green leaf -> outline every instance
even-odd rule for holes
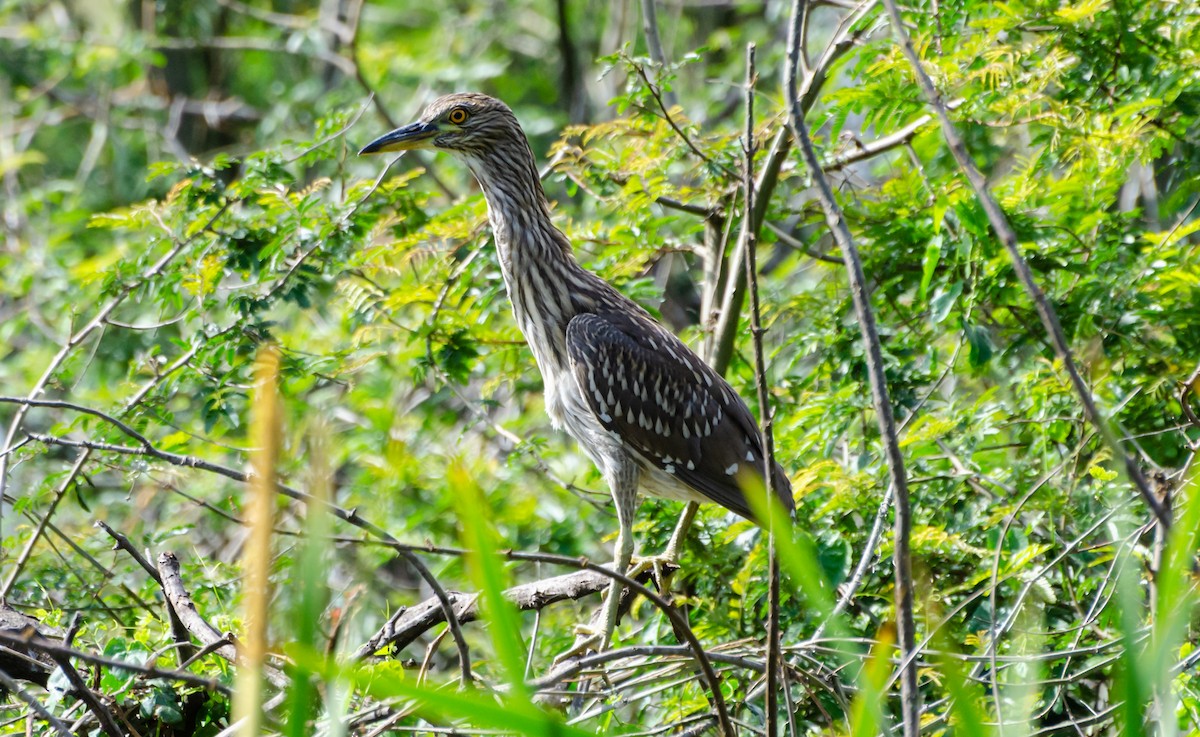
[[[922,277],[918,293],[920,301],[925,301],[927,296],[929,286],[931,282],[940,259],[943,237],[939,232],[930,241],[926,247],[922,262]]]
[[[969,353],[968,358],[970,365],[974,368],[981,368],[989,362],[994,353],[989,334],[985,328],[969,323],[964,323],[962,327],[969,346]]]
[[[962,292],[963,286],[962,281],[957,281],[945,290],[940,289],[936,291],[930,305],[930,320],[935,324],[941,323],[949,314]]]

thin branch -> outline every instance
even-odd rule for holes
[[[851,577],[843,587],[841,595],[830,613],[815,630],[809,642],[819,640],[828,624],[842,613],[857,591],[865,575],[875,558],[875,550],[883,531],[885,521],[892,502],[892,487],[889,485],[877,508],[871,530],[864,544],[862,554]]]
[[[723,262],[717,274],[718,284],[726,272],[730,270],[720,305],[720,311],[714,333],[712,354],[708,356],[711,366],[719,373],[724,374],[732,356],[746,290],[745,271],[740,268],[731,268]],[[786,127],[781,127],[773,140],[766,164],[754,187],[758,193],[757,205],[752,211],[751,227],[757,236],[765,217],[766,207],[777,183],[779,174],[790,150],[791,142]],[[745,239],[738,238],[727,264],[741,264],[744,260]]]
[[[90,450],[82,450],[77,456],[71,468],[56,487],[50,506],[40,518],[36,527],[25,544],[2,586],[0,586],[0,602],[6,599],[20,573],[30,558],[35,547],[47,528],[51,523],[51,518],[56,510],[58,505],[79,476],[90,455]]]
[[[666,616],[675,632],[685,640],[692,654],[696,658],[708,687],[708,697],[715,709],[720,732],[726,737],[735,737],[738,733],[734,730],[718,677],[702,645],[692,629],[685,615],[655,592],[629,576],[601,566],[586,559],[554,554],[509,551],[503,554],[510,559],[541,562],[574,567],[599,573],[616,581],[648,600]],[[456,551],[463,554],[467,551]]]
[[[765,703],[766,733],[773,737],[778,732],[780,639],[779,605],[780,585],[775,533],[775,466],[771,407],[769,402],[766,375],[757,276],[757,230],[752,223],[755,204],[754,175],[754,89],[756,81],[754,44],[749,44],[746,51],[745,124],[742,143],[744,162],[743,178],[745,213],[743,218],[744,266],[750,299],[751,334],[754,352],[757,395],[759,406],[761,441],[764,453],[763,464],[764,493],[766,501],[768,538],[768,611],[766,653]]]
[[[798,250],[815,260],[840,266],[844,266],[844,260],[839,257],[817,251],[773,223],[767,222],[766,227],[772,231],[779,241],[792,248]]]
[[[52,656],[78,696],[99,723],[102,729],[112,737],[122,737],[128,733],[116,723],[115,718],[109,709],[102,704],[72,664],[70,657],[64,654],[57,654]],[[68,635],[65,639],[64,643],[66,647],[70,647],[75,633],[78,629],[80,614],[76,613],[71,623]]]
[[[129,297],[138,286],[155,278],[181,253],[196,239],[210,231],[217,221],[233,204],[234,200],[226,200],[215,212],[202,227],[186,239],[176,241],[172,248],[144,272],[139,280],[127,284],[78,331],[72,334],[55,355],[27,395],[27,399],[34,400],[44,389],[57,371],[76,347],[104,325],[113,312]],[[0,449],[0,498],[6,490],[9,455],[5,452],[13,443],[29,407],[25,405],[19,408],[10,422]],[[7,588],[0,593],[0,599],[7,593]]]
[[[69,728],[60,720],[52,714],[31,694],[21,687],[19,683],[2,670],[0,670],[0,686],[15,694],[23,701],[40,717],[49,724],[62,737],[73,737]],[[0,638],[6,637],[6,633],[0,633]]]
[[[924,126],[932,122],[933,117],[929,115],[924,115],[892,133],[860,145],[854,150],[840,154],[825,161],[822,165],[823,170],[827,172],[837,171],[855,163],[870,159],[881,154],[903,146],[911,142]]]
[[[706,154],[700,150],[687,134],[678,124],[671,113],[671,109],[675,107],[663,99],[661,90],[650,80],[641,64],[634,62],[633,66],[654,98],[664,119],[675,133],[693,154],[706,163],[720,169],[728,175],[734,175],[725,166],[714,161]]]
[[[665,70],[666,62],[658,26],[656,4],[655,0],[641,0],[642,29],[649,54],[651,59],[659,69],[660,74]],[[677,106],[678,101],[673,91],[666,91],[666,102],[671,107]]]
[[[134,673],[146,678],[171,680],[198,686],[210,691],[229,693],[230,689],[216,679],[203,677],[181,670],[169,670],[117,659],[64,646],[56,641],[48,639],[34,632],[17,634],[0,630],[0,642],[23,647],[45,653],[52,658],[64,656],[92,664],[112,669],[119,669]],[[0,669],[0,676],[6,675]]]
[[[665,646],[659,645],[640,645],[604,651],[568,661],[560,668],[528,684],[534,690],[544,690],[578,674],[583,671],[609,662],[637,657],[687,657],[692,655],[690,648],[684,645]],[[751,659],[719,652],[707,651],[707,655],[712,661],[741,667],[762,674],[765,670],[765,664]]]
[[[504,591],[504,597],[521,611],[539,611],[549,605],[566,600],[575,600],[608,589],[609,577],[586,571],[557,576],[512,587]],[[435,626],[445,621],[445,614],[435,596],[422,602],[400,610],[364,644],[355,652],[355,657],[360,659],[368,657],[387,646],[402,649]],[[478,619],[478,595],[451,591],[447,593],[461,624]],[[643,578],[647,578],[652,574],[648,570]]]
[[[1086,419],[1094,425],[1102,440],[1123,462],[1126,473],[1160,524],[1168,528],[1171,522],[1170,515],[1160,500],[1156,497],[1135,458],[1125,450],[1096,405],[1091,391],[1079,372],[1055,310],[1037,283],[1029,266],[1022,254],[1017,237],[1006,216],[988,190],[986,180],[972,159],[948,112],[940,94],[923,68],[904,26],[895,0],[883,0],[890,17],[894,35],[913,70],[924,97],[939,118],[948,147],[973,189],[994,231],[1008,253],[1018,277],[1031,300],[1081,401]]]
[[[799,104],[805,115],[815,103],[833,64],[857,45],[867,30],[854,28],[875,4],[877,0],[866,0],[843,18],[817,64],[805,75],[799,97]],[[719,373],[723,373],[731,357],[745,294],[745,276],[743,270],[735,268],[726,286],[714,339],[715,347],[711,364]],[[787,125],[781,125],[773,141],[766,163],[756,185],[759,195],[752,223],[756,233],[760,230],[783,163],[789,154],[792,141]],[[731,264],[740,264],[745,257],[740,249],[745,245],[740,238],[730,259]]]
[[[124,422],[109,414],[93,408],[71,402],[55,400],[41,400],[30,398],[13,397],[0,395],[0,404],[16,404],[26,408],[32,407],[66,409],[100,418],[114,426],[124,434],[135,440],[144,447],[149,447],[153,444],[143,435]]]
[[[895,602],[901,656],[907,663],[903,668],[901,682],[902,719],[905,737],[918,737],[920,730],[920,694],[917,682],[917,662],[909,657],[915,650],[915,625],[913,617],[913,589],[911,569],[911,505],[906,475],[884,372],[881,347],[861,261],[855,244],[815,152],[797,95],[796,80],[800,22],[807,0],[793,0],[784,89],[790,111],[789,122],[814,182],[817,197],[825,213],[827,222],[843,255],[857,318],[861,329],[874,406],[885,451],[895,502],[894,557],[895,578]]]

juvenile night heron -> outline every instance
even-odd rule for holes
[[[555,427],[565,428],[593,459],[610,487],[620,527],[615,556],[616,571],[627,572],[635,548],[631,530],[639,490],[675,500],[715,502],[744,517],[753,518],[742,485],[762,488],[763,451],[759,430],[748,408],[731,386],[673,334],[656,322],[644,309],[574,261],[569,240],[553,224],[529,144],[512,111],[501,101],[479,93],[445,95],[431,104],[417,122],[392,131],[362,148],[361,154],[423,149],[446,151],[463,160],[483,188],[500,264],[516,320],[530,347],[543,377],[546,409]],[[616,620],[620,589],[615,583],[606,600],[601,648],[606,647]],[[790,484],[776,463],[774,491],[789,512],[793,507]]]

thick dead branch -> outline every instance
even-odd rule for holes
[[[539,610],[551,604],[566,600],[575,600],[608,589],[610,578],[592,571],[580,571],[516,586],[505,591],[506,598],[522,611]],[[403,648],[437,625],[445,621],[445,613],[435,596],[420,603],[400,611],[356,652],[356,657],[365,658],[385,647]],[[447,595],[461,624],[478,618],[478,594],[448,591]]]
[[[158,571],[161,578],[161,585],[170,607],[189,632],[206,647],[228,640],[227,636],[208,623],[199,613],[190,595],[183,584],[179,559],[172,552],[164,552],[158,556]],[[273,685],[280,688],[286,687],[289,683],[287,677],[277,669],[263,665],[264,677]],[[231,643],[215,647],[214,652],[235,665],[240,661],[236,648]]]
[[[150,562],[133,544],[125,535],[117,531],[101,520],[94,524],[103,530],[115,540],[114,549],[125,550],[161,587],[162,579],[158,571]],[[173,606],[167,605],[167,611],[173,636],[178,646],[177,655],[180,665],[186,662],[194,656],[195,650],[189,639],[189,632],[177,615]]]
[[[56,665],[54,660],[33,648],[10,644],[0,647],[0,670],[14,678],[29,681],[45,687],[50,674]],[[21,637],[29,637],[38,636],[47,640],[60,641],[63,632],[6,606],[0,606],[0,634]]]

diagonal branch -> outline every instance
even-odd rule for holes
[[[913,616],[913,589],[911,571],[911,505],[905,470],[883,368],[882,353],[874,316],[869,300],[863,267],[855,244],[814,150],[796,90],[797,59],[799,46],[799,22],[807,0],[793,0],[784,89],[790,113],[789,122],[806,164],[810,170],[818,199],[825,212],[827,222],[842,253],[845,263],[855,309],[861,329],[874,406],[885,451],[895,502],[894,563],[896,582],[895,603],[902,662],[901,693],[902,717],[905,737],[919,736],[920,695],[917,683],[917,662],[909,655],[915,651],[915,628]]]
[[[216,223],[235,202],[227,199],[215,212],[204,225],[187,238],[179,240],[136,281],[128,283],[79,330],[70,336],[53,358],[27,395],[27,399],[34,400],[40,395],[54,375],[75,349],[95,332],[104,326],[107,319],[139,286],[157,277],[181,253],[198,238],[210,231]],[[12,445],[19,431],[21,424],[29,409],[29,404],[19,407],[10,422],[0,449],[0,497],[6,488],[9,463],[7,451]]]
[[[560,601],[577,599],[609,589],[609,577],[593,572],[581,571],[514,586],[504,591],[504,597],[521,611],[538,610]],[[413,606],[400,610],[364,644],[355,653],[355,658],[365,658],[387,646],[402,649],[435,626],[445,621],[445,613],[434,596]],[[478,618],[478,594],[448,591],[447,595],[461,624],[471,622]],[[642,579],[651,576],[648,570]]]
[[[1166,528],[1171,524],[1170,514],[1151,489],[1135,458],[1126,452],[1097,406],[1090,390],[1080,374],[1056,312],[1035,280],[1032,272],[1021,252],[1017,237],[1006,216],[988,190],[986,180],[972,159],[948,112],[940,94],[923,68],[904,26],[895,0],[883,0],[898,44],[912,67],[918,83],[927,102],[939,118],[948,147],[973,189],[994,231],[1011,258],[1014,269],[1026,292],[1032,301],[1076,392],[1080,397],[1086,419],[1093,424],[1103,441],[1123,462],[1126,473],[1160,523]]]

